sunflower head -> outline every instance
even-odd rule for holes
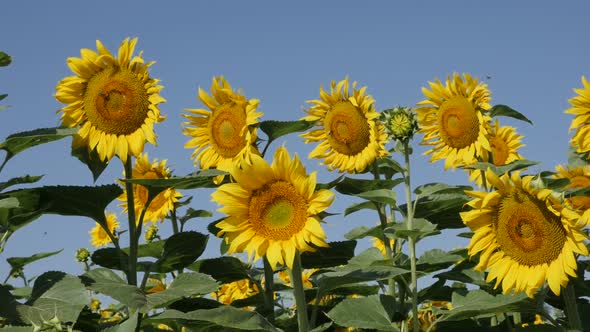
[[[91,237],[90,242],[94,247],[98,247],[105,246],[112,242],[112,241],[107,232],[98,222],[96,225],[89,233]],[[114,236],[116,236],[115,230],[119,228],[119,223],[117,220],[117,215],[114,213],[107,213],[106,218],[107,226],[110,233]]]
[[[309,289],[313,288],[313,284],[310,279],[313,274],[319,270],[320,269],[306,269],[302,271],[302,279],[303,287],[307,289]],[[278,272],[278,276],[279,278],[286,286],[293,287],[291,283],[291,276],[288,270],[283,270]]]
[[[383,240],[377,237],[372,237],[371,240],[373,244],[373,247],[377,248],[380,251],[384,258],[387,258],[387,253],[385,244]],[[395,240],[391,239],[388,239],[390,249],[393,250],[395,244]]]
[[[396,141],[407,141],[411,139],[418,129],[418,125],[415,112],[409,107],[403,107],[399,106],[391,109],[386,110],[381,113],[381,120],[383,123],[389,139]]]
[[[521,142],[523,136],[517,133],[514,127],[506,126],[500,127],[499,122],[496,120],[495,124],[490,128],[488,137],[491,149],[489,153],[480,157],[481,161],[492,163],[497,166],[503,166],[515,161],[524,159],[518,152],[519,149],[524,146]],[[482,172],[479,170],[470,170],[469,173],[470,180],[481,187],[482,185]],[[473,162],[478,162],[476,158]]]
[[[575,134],[571,139],[571,143],[578,153],[585,153],[590,151],[590,82],[584,77],[582,77],[583,88],[575,89],[574,90],[578,95],[568,100],[572,106],[564,112],[575,116],[569,128],[570,131],[575,130]]]
[[[257,259],[265,255],[274,270],[278,263],[292,267],[296,252],[315,251],[313,246],[327,247],[325,234],[321,226],[318,214],[327,209],[333,201],[334,195],[328,190],[316,190],[316,177],[315,172],[309,176],[296,154],[292,160],[286,148],[281,147],[276,150],[271,166],[259,156],[253,155],[251,163],[243,163],[240,167],[236,166],[229,172],[236,182],[221,185],[212,195],[212,200],[222,206],[219,211],[228,215],[224,220],[215,225],[220,229],[219,235],[224,237],[229,246],[228,253],[247,252],[250,258]]]
[[[220,302],[224,304],[228,305],[237,300],[245,299],[250,297],[259,293],[257,285],[249,279],[244,279],[232,282],[221,285],[217,292],[211,294],[212,297],[216,299]]]
[[[341,172],[355,173],[363,171],[378,158],[385,156],[388,152],[384,147],[387,137],[383,124],[378,120],[379,114],[374,109],[374,101],[372,97],[366,94],[366,86],[357,90],[355,81],[352,85],[352,92],[349,91],[349,83],[348,78],[337,83],[332,81],[329,93],[320,87],[320,99],[308,101],[311,107],[305,111],[309,114],[300,120],[316,122],[317,128],[301,135],[305,139],[305,143],[314,142],[320,142],[310,154],[309,158],[325,159],[323,163],[327,165],[330,170],[337,169]]]
[[[586,166],[571,167],[567,165],[558,165],[556,168],[556,173],[553,177],[559,179],[569,179],[570,183],[563,189],[580,189],[590,186],[590,166],[586,165]],[[571,208],[575,210],[586,211],[590,209],[590,197],[584,196],[575,196],[570,198],[566,198],[566,204]]]
[[[143,219],[144,223],[162,221],[174,207],[174,204],[178,202],[182,195],[181,193],[172,188],[167,188],[152,199],[148,206]],[[161,160],[155,159],[151,163],[147,153],[140,155],[136,160],[132,173],[133,179],[166,179],[171,177],[171,170],[166,166],[167,160]],[[141,185],[133,185],[135,214],[138,219],[148,200],[148,189]],[[124,211],[127,211],[127,193],[125,187],[123,192],[117,199],[122,202],[120,206],[124,208]]]
[[[473,78],[468,74],[460,75],[455,73],[452,78],[447,76],[446,85],[437,79],[433,82],[429,82],[430,88],[421,88],[426,98],[417,104],[422,107],[416,109],[420,131],[425,135],[421,144],[433,147],[424,154],[431,154],[431,163],[445,158],[445,169],[471,163],[475,159],[484,158],[491,149],[487,136],[490,118],[485,112],[490,109],[490,93],[486,85]]]
[[[57,112],[61,112],[62,126],[80,127],[73,141],[73,148],[87,147],[89,151],[95,150],[102,161],[108,161],[116,154],[124,163],[128,156],[137,156],[142,152],[146,141],[156,145],[156,139],[152,125],[165,120],[160,114],[158,105],[166,100],[159,95],[162,88],[156,79],[151,78],[148,71],[153,62],[145,63],[141,53],[134,55],[137,38],[131,40],[127,38],[120,45],[117,56],[113,56],[100,41],[96,42],[97,52],[89,49],[82,49],[80,58],[72,57],[67,59],[68,65],[75,75],[64,78],[56,87],[56,100],[68,105]]]
[[[479,263],[474,269],[479,270],[489,270],[487,281],[496,280],[495,288],[501,284],[504,293],[525,291],[531,298],[537,289],[547,282],[551,290],[558,296],[561,288],[567,285],[569,277],[576,277],[577,264],[575,254],[588,255],[588,251],[584,243],[588,236],[581,229],[585,226],[577,221],[580,217],[577,213],[562,205],[557,195],[548,189],[540,189],[532,184],[533,176],[521,177],[518,171],[510,175],[506,174],[499,177],[488,169],[486,178],[495,190],[491,192],[470,191],[466,193],[475,198],[467,204],[474,209],[467,212],[461,212],[462,221],[475,232],[467,249],[470,256],[479,255]]]
[[[210,95],[200,88],[197,96],[208,109],[187,109],[188,114],[182,114],[188,121],[184,123],[183,133],[191,138],[185,143],[185,148],[195,149],[192,154],[196,165],[197,161],[202,169],[216,168],[223,171],[229,172],[235,164],[244,161],[249,161],[252,155],[259,155],[256,145],[257,135],[256,125],[262,113],[256,111],[259,103],[258,99],[248,99],[239,91],[234,91],[228,82],[222,77],[214,77]]]

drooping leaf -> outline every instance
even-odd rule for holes
[[[398,184],[403,183],[403,179],[374,180],[363,179],[359,179],[344,177],[335,187],[336,191],[343,194],[348,195],[359,195],[365,192],[369,192],[373,190],[380,189],[386,189],[390,190]]]
[[[439,249],[432,249],[427,251],[420,256],[417,261],[417,270],[424,272],[431,272],[436,271],[447,268],[454,264],[463,259],[463,256],[455,254]]]
[[[259,126],[262,131],[267,135],[268,139],[268,144],[280,137],[289,134],[297,132],[301,132],[309,129],[314,126],[314,122],[303,121],[299,120],[295,121],[283,121],[268,120],[260,122]]]
[[[427,220],[422,218],[415,218],[414,217],[411,230],[408,226],[407,221],[402,223],[396,223],[385,229],[384,232],[388,237],[395,238],[413,238],[417,241],[428,236],[436,235],[440,233],[435,225]]]
[[[147,295],[148,305],[148,310],[151,310],[162,307],[177,300],[195,295],[205,295],[218,290],[218,284],[211,276],[201,273],[192,272],[194,273],[183,273],[177,276],[167,289],[162,292],[155,293]]]
[[[501,166],[497,166],[491,163],[483,162],[478,162],[462,167],[468,169],[474,169],[486,171],[489,167],[496,175],[500,176],[507,173],[522,169],[539,164],[539,162],[532,161],[528,160],[516,160],[508,164]]]
[[[104,268],[97,268],[87,272],[81,276],[81,280],[89,290],[108,296],[126,305],[133,310],[143,308],[147,303],[146,297],[142,291],[135,286],[130,285],[111,270]]]
[[[396,206],[396,192],[386,189],[377,189],[357,194],[357,196],[376,203],[388,204],[392,206]]]
[[[189,208],[184,216],[180,217],[179,221],[184,224],[185,223],[189,220],[195,218],[199,218],[210,217],[214,215],[211,211],[205,210],[200,209],[196,210]]]
[[[27,176],[16,177],[4,182],[0,182],[0,191],[2,191],[8,188],[9,187],[20,184],[27,184],[34,183],[40,180],[43,176],[37,176],[25,175]]]
[[[102,161],[96,149],[89,151],[87,146],[82,146],[76,148],[72,147],[71,155],[87,166],[91,173],[92,173],[93,179],[96,182],[100,176],[109,164],[109,161]]]
[[[346,177],[343,174],[335,179],[327,183],[317,183],[316,186],[316,190],[327,189],[331,189],[335,187],[340,181]]]
[[[8,66],[12,61],[12,57],[10,56],[6,53],[2,51],[0,51],[0,66]]]
[[[458,320],[469,319],[474,317],[483,316],[506,312],[536,312],[537,308],[535,302],[527,297],[523,292],[517,295],[504,295],[500,294],[495,296],[488,293],[482,290],[472,290],[463,295],[454,292],[452,299],[452,303],[453,309],[444,313],[440,321]]]
[[[142,185],[148,188],[149,195],[153,197],[168,188],[183,189],[210,188],[214,188],[218,186],[212,181],[216,176],[228,174],[225,172],[214,169],[207,169],[209,170],[204,170],[184,176],[179,177],[175,176],[167,179],[124,179],[125,182]]]
[[[488,112],[491,117],[501,116],[505,116],[517,119],[528,123],[532,125],[533,124],[531,120],[530,120],[525,116],[519,112],[506,105],[505,105],[497,104],[499,105],[494,105]]]
[[[129,259],[126,253],[116,248],[100,248],[102,249],[95,250],[91,256],[91,260],[94,264],[110,269],[114,269],[124,271],[128,271],[128,263]]]
[[[366,226],[360,226],[353,229],[344,235],[345,238],[351,240],[356,240],[364,238],[369,236],[372,237],[382,238],[383,233],[380,226],[377,226],[370,228]]]
[[[188,232],[183,232],[175,234],[166,240],[163,250],[162,257],[155,262],[156,267],[153,272],[167,273],[176,270],[184,268],[188,266],[201,256],[205,249],[208,240],[208,236],[197,232],[192,231]]]
[[[455,186],[442,183],[428,183],[423,185],[417,186],[414,190],[415,194],[420,197],[427,197],[434,194],[456,194],[458,193],[463,194],[465,190],[470,190],[473,188],[469,186]]]
[[[199,260],[187,267],[188,269],[212,276],[216,280],[222,283],[227,283],[248,278],[250,277],[244,263],[237,258],[228,256],[224,256],[222,257]]]
[[[355,203],[351,205],[345,209],[344,216],[346,216],[355,212],[357,212],[361,210],[366,209],[376,210],[377,208],[374,202],[370,201],[364,201],[366,202]]]
[[[388,157],[381,158],[376,161],[376,164],[380,174],[384,175],[386,179],[390,179],[396,174],[404,174],[405,170],[397,161],[388,156]]]
[[[197,310],[185,313],[175,310],[167,310],[159,315],[153,316],[147,319],[145,323],[171,323],[179,320],[191,327],[204,331],[209,329],[213,329],[227,331],[239,330],[280,332],[280,330],[276,328],[258,313],[235,308],[231,306],[221,306],[217,308],[205,310]]]
[[[42,144],[54,141],[74,135],[77,131],[77,128],[62,128],[56,127],[54,128],[45,128],[29,131],[17,133],[8,136],[4,142],[0,143],[0,148],[6,151],[5,161],[7,161],[19,153],[29,148]]]
[[[359,298],[345,299],[326,314],[330,318],[337,324],[341,326],[351,327],[363,329],[373,329],[381,331],[400,331],[395,326],[392,320],[393,316],[396,307],[394,298],[386,295],[376,295]]]
[[[33,262],[61,253],[63,249],[53,252],[39,253],[26,257],[13,257],[7,258],[7,261],[11,267],[12,270],[16,270],[21,269],[25,266]]]
[[[354,256],[354,252],[356,245],[356,241],[348,241],[332,242],[328,243],[329,247],[325,248],[323,247],[317,248],[315,252],[305,252],[301,254],[301,261],[302,267],[307,269],[316,268],[324,268],[342,265],[346,264]]]

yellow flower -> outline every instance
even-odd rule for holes
[[[418,330],[422,332],[431,331],[436,331],[436,326],[433,326],[436,322],[437,317],[431,308],[436,308],[440,310],[451,310],[452,306],[450,302],[446,301],[429,301],[424,304],[421,307],[418,311],[418,320],[419,326]],[[413,326],[413,320],[411,316],[408,320],[408,323],[411,329]]]
[[[582,77],[583,88],[573,90],[579,95],[569,99],[569,103],[573,106],[564,112],[566,113],[575,115],[570,126],[569,130],[577,129],[571,140],[572,146],[576,148],[578,153],[584,153],[590,151],[590,84],[586,78]]]
[[[228,172],[236,165],[244,160],[249,161],[252,155],[259,155],[256,145],[257,131],[255,126],[262,113],[256,111],[259,103],[257,99],[246,99],[240,90],[234,91],[228,82],[222,77],[214,77],[210,95],[199,87],[198,98],[210,109],[186,109],[191,114],[182,114],[189,121],[184,123],[186,127],[182,130],[184,134],[190,137],[184,148],[196,148],[192,154],[196,165],[199,161],[201,170],[215,167],[220,170]]]
[[[387,254],[385,245],[382,239],[381,239],[377,237],[372,237],[371,240],[373,243],[373,247],[377,248],[380,251],[384,258],[387,258]],[[394,239],[389,239],[389,245],[391,250],[393,251],[395,243]]]
[[[153,278],[148,278],[145,291],[148,294],[150,294],[162,292],[166,290],[166,284],[161,280]]]
[[[313,288],[313,285],[310,279],[311,275],[312,275],[320,269],[307,269],[302,272],[302,277],[303,287],[307,289],[312,288]],[[289,271],[285,270],[283,270],[277,273],[279,278],[286,286],[293,287],[291,283],[291,279]]]
[[[244,163],[241,167],[234,167],[230,173],[236,182],[222,185],[212,195],[212,200],[222,206],[219,211],[229,216],[215,225],[221,230],[218,235],[225,235],[225,241],[229,244],[228,253],[248,252],[250,260],[254,255],[254,261],[265,255],[273,269],[280,263],[291,268],[296,252],[315,251],[311,245],[327,247],[325,234],[321,226],[318,214],[327,209],[333,201],[334,195],[328,190],[316,190],[316,173],[308,174],[296,154],[292,160],[286,148],[281,147],[276,150],[272,166],[260,157],[253,155],[251,164]]]
[[[520,172],[498,176],[488,169],[486,176],[490,184],[496,191],[489,192],[467,191],[466,193],[475,198],[467,204],[472,207],[471,211],[461,213],[462,220],[474,233],[467,250],[470,256],[480,255],[476,271],[489,270],[487,282],[496,279],[495,289],[501,284],[503,293],[507,295],[512,289],[516,293],[523,291],[530,297],[547,281],[549,287],[556,295],[560,295],[560,289],[567,285],[569,276],[576,277],[577,264],[575,254],[589,255],[584,241],[588,238],[582,230],[584,225],[578,222],[579,214],[562,205],[555,193],[548,189],[537,189],[531,183],[533,176],[520,177]]]
[[[500,127],[497,119],[494,126],[490,128],[489,137],[489,141],[491,149],[490,154],[483,155],[481,161],[486,162],[490,162],[497,166],[501,166],[506,165],[514,161],[524,159],[518,152],[518,149],[524,146],[521,142],[523,136],[516,133],[515,127],[505,126]],[[470,170],[469,173],[470,180],[481,187],[482,185],[481,170]],[[473,160],[473,162],[477,162],[477,160]]]
[[[374,99],[365,93],[366,87],[356,89],[356,82],[352,83],[353,92],[349,94],[349,82],[348,77],[338,83],[332,80],[330,93],[324,91],[323,87],[320,88],[320,99],[307,101],[313,106],[305,112],[310,114],[300,119],[315,122],[319,128],[300,135],[305,139],[305,143],[314,142],[320,142],[310,154],[308,158],[315,158],[324,159],[323,163],[327,165],[330,170],[337,169],[341,172],[362,172],[377,159],[388,154],[384,146],[388,138],[383,125],[379,119],[379,115],[374,108]]]
[[[91,237],[90,241],[93,246],[98,247],[105,246],[112,242],[110,238],[107,233],[99,223],[96,223],[96,225],[89,233]],[[115,236],[117,235],[114,233],[115,229],[119,228],[119,223],[117,220],[117,215],[114,213],[110,213],[106,215],[107,226],[110,232]]]
[[[156,79],[150,78],[148,69],[154,62],[144,63],[141,52],[138,56],[133,55],[138,38],[130,40],[126,38],[119,48],[117,57],[113,56],[100,41],[96,41],[98,52],[88,49],[81,49],[81,58],[72,57],[68,59],[68,66],[77,75],[64,78],[56,88],[56,99],[68,105],[57,112],[61,112],[62,126],[73,127],[80,127],[73,141],[73,148],[86,147],[97,152],[101,161],[109,161],[116,154],[124,163],[129,155],[136,156],[142,153],[146,141],[156,145],[156,139],[152,125],[164,120],[157,106],[166,100],[158,94],[162,88]]]
[[[445,85],[437,79],[434,83],[429,81],[430,90],[422,87],[422,91],[427,99],[416,104],[424,107],[416,109],[418,116],[419,132],[424,133],[422,144],[432,146],[425,154],[431,154],[431,162],[446,158],[445,163],[445,169],[471,163],[479,157],[485,158],[491,147],[487,137],[490,118],[485,112],[489,109],[490,93],[486,84],[480,83],[468,74],[464,74],[463,78],[458,74],[454,73],[452,79],[448,76]]]
[[[245,299],[250,297],[259,293],[258,288],[255,283],[248,279],[244,279],[232,282],[221,285],[218,291],[210,295],[220,302],[224,304],[228,305],[237,300]]]
[[[562,179],[569,179],[571,183],[564,187],[567,189],[580,189],[590,186],[590,166],[583,166],[571,168],[567,165],[562,166],[558,165],[556,168],[556,173],[553,178]],[[584,211],[590,209],[590,197],[584,196],[576,196],[578,197],[567,198],[566,202],[571,209]]]
[[[90,310],[94,312],[98,312],[100,310],[101,304],[100,300],[96,299],[97,298],[92,298],[90,303],[89,306]]]
[[[161,192],[152,200],[147,209],[143,221],[144,223],[162,221],[174,207],[174,205],[182,197],[181,193],[172,188],[168,188]],[[147,153],[140,155],[136,160],[135,165],[132,171],[132,179],[165,179],[170,178],[171,174],[170,169],[166,166],[167,160],[161,160],[155,159],[150,163]],[[133,185],[135,216],[139,219],[141,213],[147,202],[148,196],[148,192],[147,188],[141,185]],[[124,185],[124,191],[117,199],[123,203],[120,206],[127,212],[127,193]]]

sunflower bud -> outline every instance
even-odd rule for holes
[[[90,303],[89,306],[90,310],[94,312],[98,312],[100,310],[101,304],[100,300],[96,299],[97,298],[92,298]]]
[[[75,256],[77,261],[82,263],[87,262],[90,256],[90,252],[85,248],[80,248],[76,250]]]
[[[381,120],[383,123],[390,140],[407,140],[411,139],[418,129],[418,125],[414,111],[409,107],[398,106],[394,108],[383,111],[381,115]]]
[[[149,243],[158,238],[158,229],[157,225],[153,224],[147,228],[145,235],[145,240]]]

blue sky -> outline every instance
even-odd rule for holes
[[[304,115],[305,101],[317,98],[320,85],[328,86],[331,80],[341,80],[347,75],[362,86],[367,85],[379,111],[397,105],[412,106],[423,98],[420,88],[437,77],[443,79],[454,72],[468,72],[486,81],[492,92],[492,104],[508,104],[534,121],[534,126],[504,118],[502,124],[515,126],[524,137],[521,155],[543,163],[530,171],[551,170],[558,164],[566,162],[571,115],[563,114],[583,75],[590,75],[588,64],[587,15],[590,5],[582,1],[560,2],[477,2],[473,1],[431,2],[358,1],[240,2],[187,1],[169,2],[144,1],[46,2],[12,1],[3,5],[1,20],[3,28],[0,49],[13,56],[13,64],[0,70],[0,93],[10,94],[2,103],[13,106],[0,113],[0,140],[15,132],[59,125],[59,116],[54,112],[62,106],[53,96],[56,84],[64,77],[72,75],[66,64],[67,57],[78,56],[81,48],[94,48],[98,38],[113,52],[125,37],[139,37],[137,50],[144,50],[144,59],[157,61],[150,71],[165,87],[161,94],[169,101],[160,107],[167,120],[155,126],[159,146],[146,145],[150,158],[166,159],[177,176],[194,171],[190,150],[182,148],[187,139],[181,132],[183,109],[203,107],[196,97],[197,87],[209,88],[213,76],[224,75],[234,88],[242,88],[248,98],[259,98],[263,119],[295,120]],[[60,255],[28,267],[29,277],[52,268],[76,274],[83,272],[73,258],[75,248],[90,246],[88,232],[95,224],[87,218],[45,216],[12,236],[0,258],[0,277],[4,278],[8,270],[7,257],[64,249]],[[93,185],[91,174],[80,162],[70,156],[70,138],[29,150],[11,160],[0,175],[1,180],[26,174],[45,176],[40,185]],[[443,162],[429,163],[417,136],[413,160],[415,184],[437,181],[455,184],[468,184],[463,171],[443,172]],[[359,225],[373,226],[378,220],[352,215],[348,217],[330,217],[325,227],[330,241],[341,240],[343,233]],[[295,134],[273,143],[272,150],[284,142],[289,149],[305,157],[311,149]],[[419,251],[434,247],[452,248],[466,243],[447,234],[420,245]],[[123,174],[121,165],[116,159],[96,183],[112,183]],[[207,191],[183,193],[196,196],[192,208],[215,209]],[[313,159],[305,162],[309,171],[317,170],[322,181],[335,178]],[[339,195],[329,212],[342,212],[352,201]],[[188,228],[206,233],[206,224],[220,216],[217,212],[214,218],[192,222]],[[206,256],[218,256],[217,242],[212,237]],[[163,232],[169,232],[169,225],[162,225]]]

